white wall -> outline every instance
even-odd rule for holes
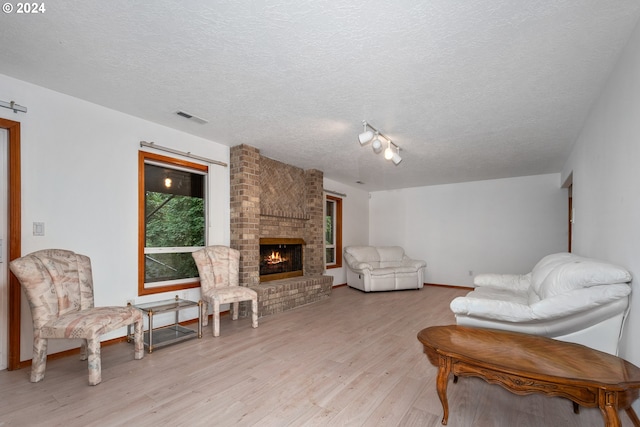
[[[229,161],[228,147],[21,81],[0,74],[0,93],[5,101],[12,100],[28,108],[28,112],[16,114],[7,109],[0,109],[0,117],[21,122],[22,214],[22,254],[45,248],[64,248],[88,255],[92,261],[96,305],[124,305],[129,298],[139,302],[173,297],[175,293],[137,297],[138,263],[137,245],[138,237],[138,160],[139,142],[143,140],[225,162]],[[229,168],[210,166],[211,181],[216,184],[210,195],[213,228],[209,232],[211,243],[229,244]],[[29,310],[23,297],[21,361],[31,358],[31,319]],[[45,237],[32,236],[32,222],[45,222]],[[199,289],[180,292],[183,297],[199,300]],[[123,330],[102,336],[106,339],[125,335]],[[50,353],[61,349],[55,341],[50,344]],[[195,318],[198,313],[184,312],[184,318]]]
[[[638,336],[640,326],[640,232],[640,28],[636,28],[630,43],[581,134],[563,171],[563,179],[573,173],[573,197],[575,212],[573,243],[574,252],[587,256],[605,259],[619,264],[630,270],[633,276],[630,313],[626,324],[619,355],[640,366],[640,342]],[[640,408],[636,401],[636,409]]]
[[[374,245],[401,245],[410,257],[427,261],[425,282],[461,286],[472,286],[473,275],[484,272],[528,273],[541,257],[550,253],[566,251],[568,247],[567,212],[568,208],[567,191],[560,188],[560,174],[543,175],[402,189],[390,191],[373,192],[370,201],[369,242]]]
[[[343,215],[342,240],[343,248],[352,245],[368,245],[369,217],[369,192],[324,178],[324,189],[341,193],[347,195],[342,200]],[[333,286],[346,284],[346,265],[343,259],[343,267],[327,269],[324,274],[333,276]]]

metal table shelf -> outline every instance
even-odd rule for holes
[[[134,305],[134,307],[140,310],[148,316],[148,330],[144,331],[144,345],[151,354],[155,348],[179,342],[196,337],[202,338],[202,301],[197,302],[188,300],[181,299],[176,296],[175,299],[165,300]],[[179,312],[184,309],[190,308],[198,306],[198,328],[197,332],[189,328],[184,327],[179,324]],[[154,316],[171,312],[175,313],[175,320],[173,324],[166,326],[153,329],[153,322]],[[128,338],[132,339],[132,325],[128,325]]]

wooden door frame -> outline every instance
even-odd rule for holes
[[[568,221],[567,226],[568,224],[568,252],[572,252],[573,224],[574,224],[573,203],[573,170],[568,176],[563,183],[561,187],[567,189],[568,201],[568,213],[567,217]]]
[[[20,122],[0,118],[0,128],[7,130],[8,154],[8,257],[8,262],[21,256],[21,205],[20,140]],[[18,280],[7,267],[8,275],[8,356],[7,367],[9,371],[20,367],[20,332],[21,292]]]
[[[568,188],[568,252],[572,253],[573,224],[573,198],[572,193],[573,187],[571,183]]]

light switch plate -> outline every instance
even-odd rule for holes
[[[44,236],[45,234],[45,226],[44,222],[33,222],[33,235],[36,236]]]

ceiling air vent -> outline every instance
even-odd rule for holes
[[[197,116],[191,114],[181,110],[179,110],[175,113],[180,116],[196,122],[200,124],[204,124],[208,123],[208,120],[206,120]]]

